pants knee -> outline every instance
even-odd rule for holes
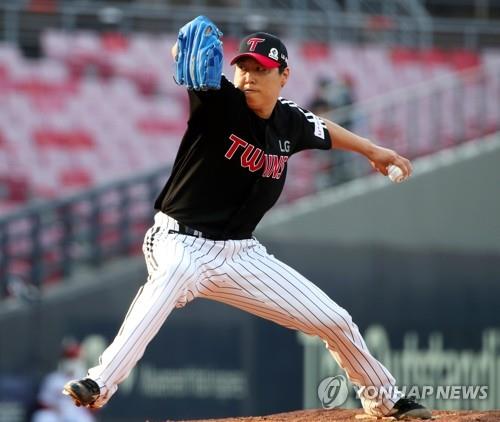
[[[330,341],[336,341],[346,338],[350,341],[355,341],[358,330],[357,326],[353,323],[352,318],[348,312],[342,309],[340,309],[333,313],[330,313],[321,319],[321,327],[324,334],[319,336],[325,340]]]

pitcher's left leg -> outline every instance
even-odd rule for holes
[[[378,416],[387,415],[401,396],[400,392],[395,387],[395,379],[385,366],[371,355],[357,327],[349,313],[330,298],[322,290],[291,267],[261,251],[254,258],[260,258],[260,266],[276,279],[287,280],[291,295],[296,296],[302,303],[306,303],[310,308],[313,315],[309,322],[310,334],[319,336],[325,343],[327,348],[337,362],[345,371],[350,381],[358,387],[371,387],[361,391],[360,397],[364,410],[368,413]],[[379,392],[375,397],[374,389]]]

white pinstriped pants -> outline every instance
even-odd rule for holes
[[[387,391],[395,384],[395,380],[388,370],[370,354],[364,341],[347,311],[335,303],[318,287],[290,267],[275,258],[255,239],[217,241],[169,232],[178,229],[177,221],[158,211],[155,217],[155,223],[146,233],[143,248],[149,274],[147,282],[139,290],[114,341],[102,354],[99,365],[89,370],[89,376],[101,386],[101,396],[97,402],[98,406],[106,403],[142,356],[146,347],[156,334],[174,307],[181,307],[196,297],[215,300],[231,305],[289,328],[320,337],[339,364],[346,372],[351,382],[358,386],[384,387]],[[380,416],[388,413],[400,396],[397,390],[392,398],[382,394],[380,399],[360,398],[366,413]]]

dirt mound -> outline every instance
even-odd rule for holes
[[[355,422],[372,421],[376,421],[376,418],[365,415],[361,410],[343,409],[325,410],[322,409],[318,410],[307,410],[256,417],[227,418],[221,419],[199,420],[195,422],[258,422],[267,421],[272,422],[276,421],[291,422],[345,422],[350,421]],[[465,422],[487,422],[500,421],[500,410],[494,410],[492,411],[433,411],[433,420]],[[377,419],[381,421],[390,421],[395,419],[388,417]],[[164,421],[168,422],[174,421]]]

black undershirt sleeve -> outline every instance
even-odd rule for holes
[[[240,97],[244,94],[238,89],[222,74],[221,81],[221,89],[213,89],[202,91],[188,90],[190,109],[190,116],[203,104],[207,104],[222,111],[223,110],[230,107],[234,100],[240,99]]]

